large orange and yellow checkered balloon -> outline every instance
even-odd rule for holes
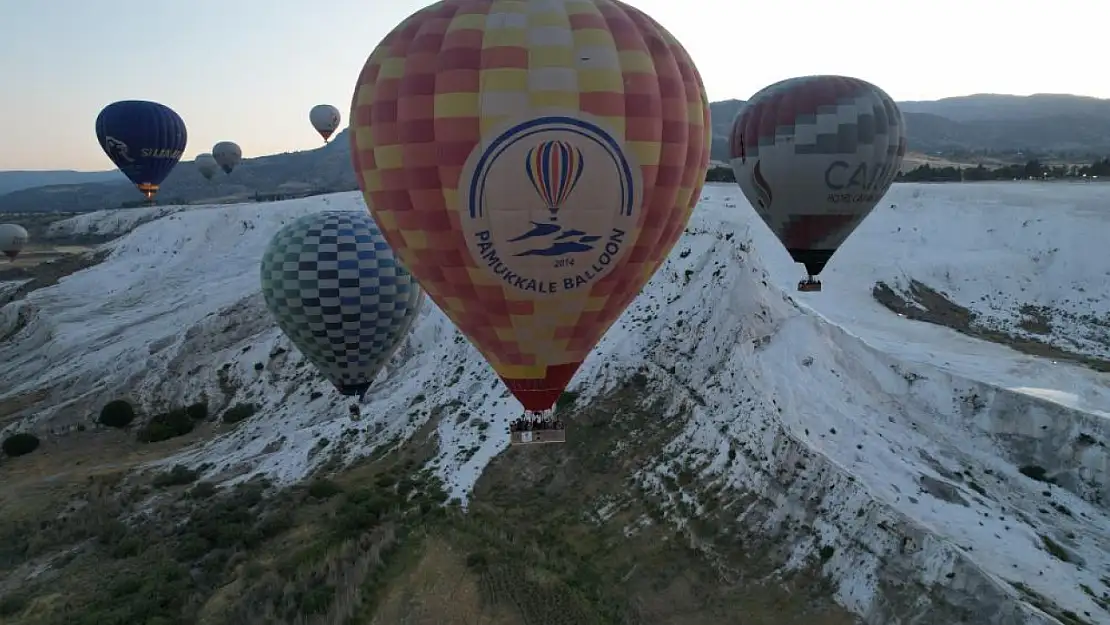
[[[352,158],[368,207],[391,246],[428,294],[478,348],[528,411],[551,408],[587,355],[660,266],[682,232],[699,197],[708,165],[710,134],[708,105],[699,73],[681,45],[652,18],[617,0],[444,0],[413,14],[387,35],[369,57],[359,77],[352,104]]]

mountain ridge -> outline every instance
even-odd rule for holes
[[[911,152],[955,156],[969,163],[988,156],[1023,162],[1037,155],[1053,155],[1078,161],[1092,161],[1110,154],[1110,100],[1068,95],[1041,94],[1030,96],[984,94],[931,101],[912,101],[903,103]],[[348,129],[343,129],[325,146],[311,150],[246,158],[230,176],[219,174],[212,182],[202,179],[192,162],[181,162],[162,185],[159,203],[216,203],[292,197],[357,189],[357,182],[349,161]],[[67,183],[28,187],[28,180],[47,180],[53,172],[34,172],[38,177],[27,177],[24,172],[0,172],[0,194],[6,187],[13,190],[0,195],[0,212],[79,212],[139,204],[138,194],[117,172],[60,172]],[[732,120],[744,101],[734,99],[711,103],[712,133],[711,159],[720,162],[728,160],[728,137]],[[84,183],[90,177],[116,180]]]

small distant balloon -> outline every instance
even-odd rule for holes
[[[198,170],[207,180],[211,180],[216,173],[221,169],[212,154],[208,153],[202,153],[196,157],[195,162]]]
[[[14,261],[29,241],[29,234],[21,225],[10,224],[0,224],[0,252],[10,260]]]
[[[770,85],[752,96],[734,120],[730,140],[730,160],[737,182],[749,202],[796,261],[805,265],[810,278],[799,285],[799,290],[821,290],[815,279],[836,251],[885,195],[899,171],[906,149],[906,133],[902,114],[892,98],[877,86],[856,78],[826,75],[793,78]]]
[[[213,148],[211,153],[216,163],[226,174],[230,174],[238,165],[242,159],[242,153],[241,149],[236,143],[228,141],[223,141],[216,144]]]
[[[310,123],[326,142],[338,128],[341,122],[341,116],[340,112],[336,107],[326,104],[320,104],[315,106],[310,110],[309,117]]]
[[[97,117],[95,126],[98,140],[102,148],[115,165],[149,200],[153,200],[163,182],[178,163],[187,144],[187,129],[181,117],[169,107],[156,102],[132,100],[114,102],[104,108]]]
[[[330,210],[306,215],[280,229],[267,246],[261,262],[261,289],[266,305],[282,331],[305,357],[344,395],[362,396],[407,335],[418,314],[423,294],[413,277],[397,260],[372,218],[364,212]]]

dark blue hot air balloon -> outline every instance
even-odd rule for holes
[[[149,200],[153,200],[161,184],[180,160],[187,143],[187,129],[181,117],[169,107],[155,102],[134,100],[126,100],[110,104],[101,111],[96,121],[96,134],[101,147],[117,167]]]

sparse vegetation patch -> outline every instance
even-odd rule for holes
[[[127,400],[119,399],[108,403],[101,409],[98,420],[101,425],[114,428],[127,428],[134,420],[136,415],[133,407]]]
[[[240,422],[249,418],[255,414],[257,410],[257,405],[250,403],[238,403],[225,411],[222,417],[222,421],[227,424],[234,424]]]
[[[195,426],[193,420],[184,408],[155,415],[136,432],[136,439],[141,442],[148,443],[155,443],[186,435],[193,431]]]
[[[21,432],[6,437],[0,445],[0,449],[6,455],[13,458],[29,454],[37,450],[40,444],[40,439],[33,434],[25,432]]]

